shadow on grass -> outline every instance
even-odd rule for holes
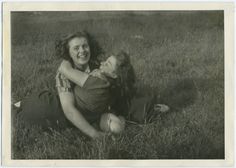
[[[182,79],[184,80],[174,82],[169,84],[160,94],[160,102],[165,104],[169,105],[172,110],[180,110],[188,106],[193,104],[195,101],[196,100],[198,91],[192,79]]]
[[[193,79],[185,78],[187,79],[177,80],[179,81],[174,81],[171,83],[167,84],[167,85],[164,89],[159,92],[157,88],[153,88],[149,86],[145,85],[140,88],[139,87],[139,91],[138,96],[147,95],[151,95],[155,94],[158,95],[157,98],[157,103],[164,104],[168,105],[170,107],[171,111],[178,111],[194,103],[197,97],[198,91]]]

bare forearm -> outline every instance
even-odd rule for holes
[[[90,125],[80,112],[79,112],[75,109],[71,108],[71,109],[68,110],[70,111],[65,112],[65,114],[68,120],[69,120],[78,128],[84,133],[89,136],[93,138],[97,136],[96,135],[98,132],[95,128]]]
[[[79,110],[75,107],[74,103],[75,103],[74,99],[74,95],[70,92],[59,92],[59,97],[61,102],[62,108],[67,119],[70,121],[79,129],[84,133],[89,136],[93,138],[95,138],[99,137],[99,132],[89,124],[89,123],[84,117]]]
[[[88,74],[84,72],[71,68],[67,68],[61,71],[60,72],[67,78],[74,83],[82,87],[87,79],[88,78]]]

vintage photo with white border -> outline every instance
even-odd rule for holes
[[[3,18],[2,111],[2,165],[7,166],[92,166],[101,167],[114,166],[118,167],[175,166],[233,166],[234,162],[234,31],[234,2],[148,2],[20,2],[4,2],[2,14]]]

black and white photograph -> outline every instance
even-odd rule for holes
[[[226,129],[227,121],[225,116],[231,114],[232,110],[226,111],[226,73],[226,44],[225,22],[226,15],[224,9],[205,10],[150,10],[146,9],[142,10],[81,10],[15,10],[10,11],[9,47],[10,53],[10,87],[10,125],[10,140],[11,154],[10,159],[15,160],[158,160],[180,160],[184,159],[199,160],[226,160]]]

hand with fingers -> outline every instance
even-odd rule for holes
[[[106,134],[104,132],[98,131],[95,133],[94,134],[92,137],[94,139],[100,140],[103,139]]]

